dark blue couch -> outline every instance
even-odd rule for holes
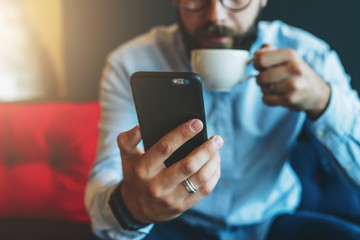
[[[268,4],[263,13],[263,19],[268,20],[280,19],[290,24],[308,31],[314,34],[329,43],[331,47],[338,52],[347,72],[352,78],[352,86],[360,92],[360,74],[359,67],[360,61],[358,54],[360,51],[360,30],[360,16],[358,12],[360,5],[360,0],[354,0],[340,1],[332,0],[269,0]],[[354,222],[360,225],[360,191],[350,184],[342,179],[335,170],[330,167],[323,164],[325,158],[329,157],[326,152],[312,135],[309,131],[306,125],[304,131],[300,137],[299,142],[293,153],[292,165],[302,181],[303,189],[303,194],[301,204],[299,209],[304,210],[309,210],[332,215]]]
[[[360,189],[356,188],[335,170],[330,164],[326,164],[326,158],[330,157],[326,151],[312,134],[311,134],[307,122],[299,139],[299,142],[293,152],[292,162],[291,162],[294,169],[300,178],[303,188],[302,200],[298,210],[308,210],[333,215],[346,220],[356,223],[360,225]]]

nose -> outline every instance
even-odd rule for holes
[[[225,20],[227,12],[227,11],[222,5],[221,1],[219,0],[210,0],[210,2],[207,8],[206,9],[206,17],[208,21],[216,23],[221,23]]]

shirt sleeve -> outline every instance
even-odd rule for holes
[[[328,51],[318,56],[318,62],[312,67],[330,84],[331,90],[331,98],[328,106],[324,113],[315,121],[311,125],[311,130],[332,156],[330,165],[335,167],[335,169],[340,171],[346,178],[360,188],[360,103],[358,93],[350,87],[350,77],[346,74],[337,54],[333,51]]]
[[[121,180],[123,175],[119,149],[117,146],[117,137],[119,133],[130,130],[137,124],[136,114],[132,99],[131,88],[129,82],[129,74],[124,69],[114,56],[110,56],[105,67],[100,85],[100,95],[101,117],[99,125],[99,134],[96,159],[89,176],[85,197],[85,205],[91,220],[93,230],[96,235],[104,239],[142,239],[149,233],[153,225],[134,231],[124,230],[117,221],[110,208],[108,201],[112,192]]]

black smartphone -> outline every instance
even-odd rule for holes
[[[141,133],[145,150],[147,150],[161,138],[166,134],[188,120],[196,118],[201,120],[204,126],[202,131],[183,145],[170,156],[165,162],[166,168],[182,159],[207,140],[207,134],[202,85],[200,77],[197,74],[188,72],[135,72],[130,78],[131,86]]]

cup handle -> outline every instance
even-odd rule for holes
[[[248,76],[244,76],[240,79],[239,83],[242,83],[246,81],[247,80],[252,79],[250,78],[254,78],[258,75],[250,75]]]
[[[250,79],[256,77],[256,75],[251,75],[247,76],[243,76],[240,80],[239,83],[241,83],[245,82],[245,81]],[[247,60],[247,65],[249,65],[254,61],[254,57],[252,57]]]
[[[247,65],[249,65],[254,61],[254,57],[252,57],[247,60]]]

